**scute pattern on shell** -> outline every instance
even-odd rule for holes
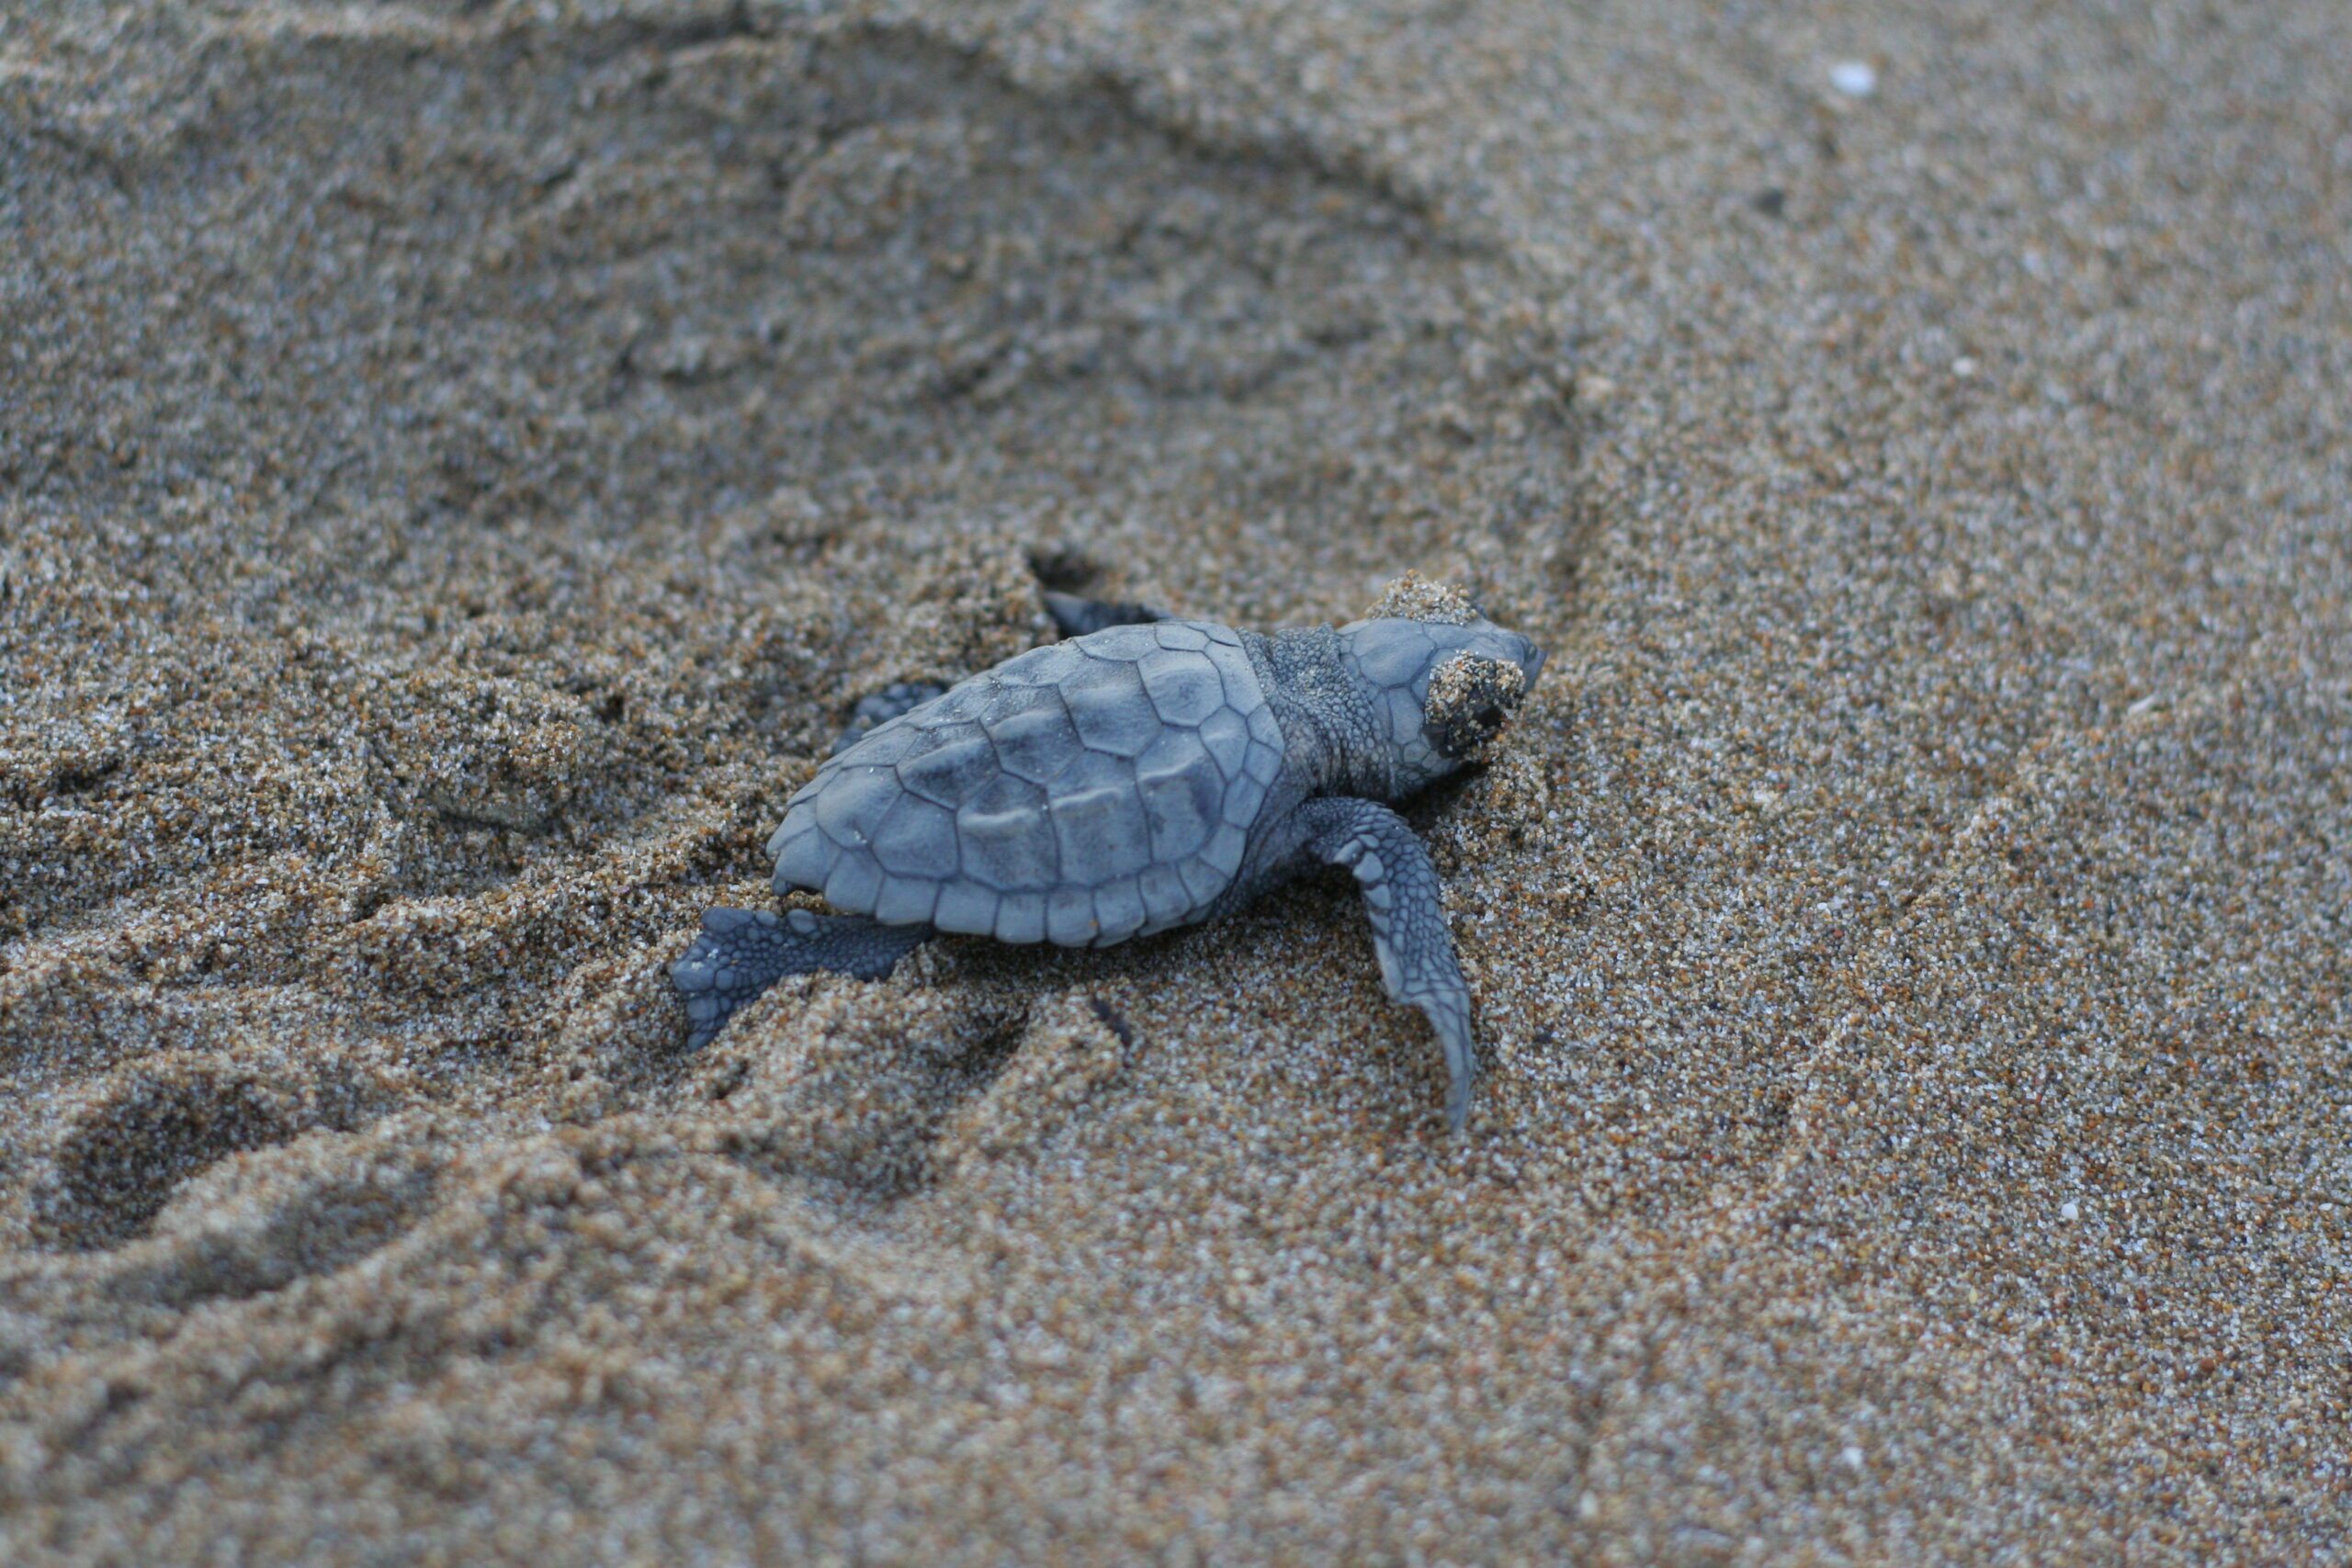
[[[1240,873],[1249,836],[1281,766],[1284,740],[1238,634],[1210,623],[1171,621],[1114,627],[1026,653],[878,728],[829,761],[792,798],[768,848],[775,862],[775,886],[816,888],[839,909],[1011,942],[1102,946],[1196,919]]]

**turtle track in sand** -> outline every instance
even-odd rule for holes
[[[718,14],[653,26],[273,6],[215,20],[191,12],[89,78],[9,78],[32,181],[14,190],[40,286],[0,304],[22,406],[0,431],[0,647],[27,697],[0,716],[0,1299],[19,1317],[0,1361],[27,1380],[4,1416],[74,1465],[12,1472],[6,1495],[73,1508],[77,1482],[153,1463],[192,1477],[297,1441],[308,1417],[270,1424],[325,1380],[358,1406],[517,1354],[548,1320],[543,1280],[462,1329],[427,1302],[458,1299],[453,1270],[528,1269],[530,1227],[564,1227],[573,1199],[515,1174],[554,1161],[689,1183],[726,1168],[794,1192],[769,1248],[951,1184],[970,1161],[1026,1157],[1132,1062],[1126,954],[1070,978],[949,963],[942,1017],[754,1033],[751,1052],[682,1064],[659,967],[722,876],[757,874],[757,839],[854,695],[888,677],[968,674],[1038,639],[1036,581],[1154,597],[1256,623],[1352,604],[1392,570],[1400,529],[1429,561],[1508,586],[1513,551],[1565,574],[1536,521],[1564,509],[1577,459],[1554,322],[1495,315],[1497,260],[1358,152],[1251,142],[1143,82],[1082,70],[1041,75],[918,27],[761,30]],[[842,1253],[812,1274],[856,1294],[890,1269]],[[684,1106],[707,1122],[680,1150],[659,1120]],[[41,1403],[63,1386],[110,1390],[93,1409]],[[135,311],[83,309],[102,274]]]

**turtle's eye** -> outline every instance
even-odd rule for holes
[[[1442,754],[1457,761],[1470,760],[1500,732],[1525,693],[1525,676],[1515,663],[1466,654],[1448,661],[1431,676],[1424,708],[1424,726],[1431,740]]]

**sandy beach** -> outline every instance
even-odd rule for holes
[[[2324,1562],[2352,1555],[2352,18],[2341,1],[2211,6],[1035,1],[842,5],[745,0],[14,0],[0,15],[0,1560],[12,1563]],[[1312,876],[1219,923],[1091,953],[934,941],[883,981],[789,980],[696,1054],[665,974],[708,904],[769,901],[762,841],[862,696],[897,680],[954,681],[1052,637],[1047,587],[1262,628],[1351,618],[1406,570],[1464,587],[1551,656],[1494,764],[1416,801],[1476,1003],[1485,1072],[1460,1137],[1428,1024],[1386,998],[1352,885]]]

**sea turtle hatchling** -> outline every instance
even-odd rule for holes
[[[1315,862],[1347,866],[1360,885],[1387,990],[1428,1014],[1450,1067],[1449,1119],[1457,1131],[1466,1119],[1475,1061],[1469,1004],[1429,853],[1389,806],[1477,759],[1537,679],[1544,654],[1529,638],[1488,622],[1461,594],[1405,578],[1362,621],[1261,634],[1054,596],[1056,619],[1078,636],[1021,654],[855,736],[792,795],[768,846],[776,890],[817,889],[842,915],[713,908],[671,975],[685,1000],[697,1049],[739,1009],[786,975],[824,970],[876,979],[934,931],[990,936],[1007,942],[1099,947],[1220,916]]]

